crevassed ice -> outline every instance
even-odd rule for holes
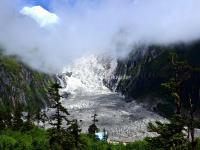
[[[72,73],[72,75],[70,76],[65,76],[65,81],[67,84],[66,88],[64,89],[63,90],[72,94],[97,93],[106,93],[110,91],[107,87],[104,86],[103,81],[103,80],[107,78],[111,75],[114,70],[116,66],[116,60],[114,59],[102,57],[98,57],[94,55],[89,55],[91,56],[83,57],[77,60],[71,65],[64,68],[63,73]]]

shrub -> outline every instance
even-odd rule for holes
[[[6,135],[1,135],[0,138],[0,149],[3,150],[11,150],[15,148],[16,140],[13,138]]]

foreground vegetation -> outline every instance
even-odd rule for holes
[[[10,130],[2,131],[0,135],[0,149],[3,150],[47,150],[51,149],[51,147],[49,143],[50,137],[47,130],[41,129],[36,127],[28,131],[23,132],[19,131],[14,131]],[[140,141],[132,143],[126,144],[128,145],[118,144],[110,144],[106,142],[104,142],[98,141],[89,135],[83,134],[79,135],[81,136],[82,146],[78,148],[72,148],[74,149],[83,150],[146,150],[147,148],[147,143],[144,141]],[[64,148],[67,150],[73,149],[68,146]],[[52,150],[56,150],[57,149],[56,148],[52,148]],[[57,150],[58,150],[60,149],[58,147]]]
[[[29,131],[25,131],[25,132],[9,130],[1,131],[0,136],[0,149],[3,150],[51,150],[50,146],[49,141],[50,137],[47,130],[38,128],[39,127],[35,127]],[[98,141],[89,135],[85,134],[80,135],[82,143],[82,146],[78,148],[72,148],[75,150],[126,150],[156,150],[154,149],[153,149],[149,146],[147,141],[143,140],[144,141],[138,141],[130,143],[129,143],[125,145],[121,143],[115,144],[108,143],[103,141]],[[199,139],[197,145],[196,149],[199,150],[200,148],[200,141]],[[70,150],[71,148],[66,146],[65,148],[66,150]],[[56,149],[51,149],[54,150],[60,150],[55,148]],[[166,150],[164,149],[159,149],[162,150]],[[183,150],[185,149],[181,149],[179,150]]]

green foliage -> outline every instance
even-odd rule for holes
[[[49,144],[51,149],[60,150],[74,150],[76,148],[75,141],[74,137],[68,132],[66,130],[62,129],[61,128],[58,132],[58,130],[54,128],[53,129],[49,129],[48,131],[49,135]]]
[[[22,106],[19,104],[17,104],[15,109],[14,112],[13,121],[12,126],[14,130],[20,130],[21,129],[23,125],[22,114]]]
[[[64,150],[73,150],[79,147],[80,143],[81,143],[80,136],[80,128],[79,128],[77,120],[73,120],[71,122],[67,117],[69,114],[66,108],[62,106],[61,99],[61,97],[59,93],[59,89],[62,87],[57,83],[54,83],[49,90],[49,96],[52,102],[51,108],[55,110],[55,114],[51,115],[50,119],[50,123],[52,126],[52,128],[48,131],[50,139],[49,140],[49,144],[51,149]],[[67,129],[63,127],[63,123],[65,120],[66,124],[68,127]]]
[[[0,138],[0,149],[5,150],[49,150],[48,139],[48,135],[47,137],[46,131],[38,128],[35,128],[29,131],[23,132],[16,131],[6,130],[2,132],[1,131]]]
[[[155,145],[152,149],[147,141],[143,140],[144,141],[137,141],[129,143],[124,144],[120,143],[109,143],[101,141],[96,140],[95,138],[89,135],[85,134],[81,134],[80,139],[82,141],[82,145],[80,147],[76,148],[74,141],[75,139],[70,135],[66,132],[65,132],[61,134],[63,135],[55,135],[55,141],[52,141],[52,150],[155,150],[159,149],[160,150],[169,150],[171,149],[166,148],[166,149],[162,148],[154,147],[160,145],[160,143],[151,143]],[[54,132],[54,134],[57,134],[56,129],[51,129],[47,131],[36,127],[32,129],[33,130],[22,132],[9,130],[5,130],[0,132],[0,149],[5,150],[50,150],[50,146],[49,141],[54,139],[49,136],[48,132]],[[197,141],[197,150],[200,148],[200,141],[198,138]],[[182,149],[176,149],[179,150],[189,150],[187,149],[188,148],[182,147]],[[60,138],[63,136],[65,139],[60,141]],[[177,134],[176,139],[180,139],[180,135],[179,137]],[[176,150],[173,146],[172,150]],[[187,142],[184,144],[187,145]],[[172,139],[175,139],[175,135],[174,138]],[[176,140],[179,141],[181,140]]]
[[[96,131],[97,133],[98,129],[96,125],[94,124],[93,124],[89,126],[88,131],[89,134],[94,135],[95,133]]]
[[[81,130],[78,124],[78,121],[76,120],[72,120],[70,123],[70,125],[67,129],[67,130],[69,133],[70,134],[74,137],[75,142],[75,146],[78,147],[80,147],[82,144],[82,140],[81,142],[80,136]]]
[[[59,93],[59,89],[62,87],[57,83],[54,83],[49,90],[49,98],[51,99],[52,103],[51,108],[54,109],[55,109],[55,114],[51,115],[50,120],[51,118],[50,124],[55,128],[58,130],[62,129],[62,125],[63,121],[66,121],[68,125],[69,121],[67,118],[67,114],[68,116],[69,114],[66,108],[62,106],[61,99],[61,97]]]
[[[34,128],[33,120],[32,116],[33,117],[31,112],[29,110],[26,117],[26,120],[23,124],[22,131],[28,131],[32,129],[33,128]]]
[[[33,106],[31,107],[35,109],[38,107],[40,108],[46,106],[44,105],[49,104],[49,102],[47,96],[46,89],[53,80],[51,76],[39,72],[32,69],[26,65],[22,63],[18,57],[14,56],[7,56],[2,53],[0,47],[0,98],[1,102],[0,105],[2,105],[6,107],[12,107],[14,108],[15,103],[19,102],[21,100],[25,100],[27,105]]]
[[[137,142],[128,143],[126,146],[126,150],[149,150],[148,143],[145,141],[135,141]]]
[[[174,107],[173,103],[169,103],[171,102],[167,103],[163,103],[165,104],[159,103],[157,105],[157,110],[155,111],[160,112],[158,113],[165,117],[169,118],[173,116],[174,115],[175,105]]]
[[[15,145],[17,141],[15,141],[17,140],[9,136],[5,135],[1,135],[0,138],[0,149],[3,150],[10,150],[15,149]]]
[[[97,133],[98,129],[96,125],[96,121],[97,122],[99,121],[95,118],[99,115],[95,114],[92,116],[92,121],[93,123],[89,126],[88,131],[89,134],[94,135],[96,131]]]
[[[82,134],[81,138],[82,140],[83,142],[84,140],[84,145],[79,149],[82,150],[149,150],[148,147],[147,142],[145,141],[138,141],[125,144],[121,143],[109,143],[104,141],[100,141],[96,140],[93,136],[89,135]]]
[[[48,132],[46,130],[37,128],[33,128],[32,130],[24,132],[22,132],[7,130],[1,132],[0,137],[0,149],[5,150],[50,150],[50,147],[52,147],[52,150],[148,150],[147,143],[148,142],[142,141],[137,141],[132,143],[128,143],[127,145],[120,143],[113,144],[105,142],[101,142],[96,140],[92,137],[90,135],[82,134],[80,137],[82,144],[81,146],[77,148],[74,144],[74,138],[70,135],[69,135],[65,132],[61,135],[57,135],[53,136],[58,138],[52,139],[48,135],[47,133],[49,132],[54,132],[54,134],[58,134],[57,133],[54,129],[48,130]],[[65,139],[61,141],[59,138],[62,136],[66,138]],[[51,142],[52,146],[49,145],[49,140],[56,140]],[[68,135],[63,135],[66,134]]]
[[[188,140],[183,132],[184,132],[185,121],[184,118],[179,115],[174,115],[170,120],[170,122],[168,123],[162,123],[158,121],[153,124],[154,123],[149,123],[148,130],[151,132],[155,132],[159,135],[158,136],[151,138],[146,138],[146,140],[151,148],[156,150],[157,149],[161,149],[165,150],[176,149],[187,150],[188,148],[189,141]]]
[[[14,57],[2,57],[3,61],[0,62],[5,66],[5,67],[8,71],[13,72],[15,74],[16,74],[20,71],[21,67],[21,65],[18,60]]]
[[[197,138],[197,141],[196,150],[199,150],[200,148],[200,138]]]

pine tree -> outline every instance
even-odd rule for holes
[[[75,145],[74,135],[73,137],[62,125],[65,120],[68,127],[70,124],[70,122],[67,117],[69,114],[66,108],[63,107],[61,103],[61,97],[59,93],[59,89],[62,87],[57,83],[56,83],[52,85],[49,91],[49,95],[51,102],[52,100],[52,105],[51,107],[54,111],[55,109],[55,114],[53,114],[50,118],[50,123],[52,126],[52,127],[49,131],[49,133],[50,137],[49,142],[51,149],[55,149],[57,148],[63,150],[70,150],[74,149]]]
[[[188,122],[188,141],[190,136],[191,138],[191,146],[192,150],[196,150],[195,149],[197,143],[194,136],[194,127],[195,129],[194,124],[194,109],[191,97],[189,95],[189,115],[188,119],[189,117]]]
[[[8,110],[5,114],[4,119],[6,126],[6,128],[12,128],[12,120],[13,118],[11,112]]]
[[[2,111],[0,111],[0,130],[4,130],[6,128],[5,119],[4,121],[5,116],[4,118],[5,113]]]
[[[171,97],[175,100],[176,108],[176,114],[181,114],[181,102],[182,104],[181,97],[181,91],[183,84],[184,81],[188,80],[191,76],[190,69],[191,71],[191,66],[188,65],[187,62],[183,61],[178,61],[177,55],[176,53],[172,53],[171,56],[171,64],[174,71],[174,77],[169,80],[168,82],[161,84],[161,86],[167,89],[170,93]]]
[[[68,130],[68,131],[74,138],[75,142],[75,146],[77,147],[80,145],[77,145],[81,143],[80,136],[81,130],[78,124],[78,121],[75,119],[71,121],[70,124],[70,125],[67,130]]]
[[[38,108],[34,117],[34,118],[37,123],[38,128],[39,126],[39,125],[41,118],[41,110],[42,109]]]
[[[42,110],[39,108],[38,108],[34,117],[34,118],[37,123],[37,125],[38,127],[41,121],[43,125],[42,127],[45,128],[45,124],[47,120],[48,122],[48,118],[46,114],[46,110]]]
[[[171,118],[169,123],[162,123],[158,121],[154,124],[150,122],[148,128],[150,132],[155,132],[159,135],[156,137],[150,138],[146,138],[149,144],[152,149],[164,149],[169,150],[167,149],[178,150],[184,150],[188,149],[189,141],[184,133],[185,129],[184,127],[186,124],[185,118],[183,116],[182,118],[181,109],[181,92],[183,84],[183,82],[191,78],[191,74],[190,72],[191,68],[186,62],[182,61],[177,61],[177,55],[172,53],[172,57],[171,62],[175,72],[174,78],[171,78],[168,82],[161,85],[162,86],[166,88],[170,93],[176,104],[176,114]]]
[[[46,114],[46,110],[43,110],[41,113],[41,121],[43,125],[43,128],[45,128],[45,124],[47,120],[48,122],[48,118]]]
[[[22,108],[21,104],[18,103],[15,107],[13,118],[13,125],[12,125],[14,130],[18,130],[21,129],[22,125],[23,127],[22,113]]]
[[[11,110],[9,108],[1,107],[0,108],[0,130],[9,129],[7,128],[12,128],[12,117]]]
[[[96,131],[97,133],[98,129],[96,125],[97,124],[95,123],[99,121],[95,118],[99,115],[95,114],[92,116],[93,120],[92,118],[93,123],[89,126],[88,130],[89,134],[94,135]]]
[[[28,107],[28,111],[26,117],[26,121],[24,123],[22,131],[23,129],[23,131],[27,131],[31,130],[34,126],[33,121],[33,117],[32,113]]]
[[[191,66],[185,61],[177,61],[177,56],[176,54],[172,54],[172,58],[171,61],[175,71],[175,76],[174,81],[172,78],[168,83],[162,84],[166,87],[171,91],[171,94],[172,96],[176,101],[177,114],[181,114],[181,90],[183,87],[183,83],[186,81],[190,80],[193,74],[198,73],[200,73],[200,69],[199,68],[195,68]],[[192,150],[194,150],[195,149],[196,141],[194,137],[194,113],[195,109],[193,108],[193,104],[191,96],[192,93],[187,93],[189,101],[188,110],[189,108],[189,119],[188,124],[186,121],[186,123],[188,126],[188,139],[190,133],[191,140],[191,144]],[[193,88],[192,86],[192,92],[195,91]]]
[[[60,130],[62,127],[63,121],[67,121],[65,122],[69,123],[69,121],[67,117],[69,114],[66,108],[62,106],[61,99],[61,97],[59,93],[59,89],[62,87],[57,83],[56,83],[52,85],[49,91],[50,101],[51,99],[52,103],[51,107],[54,111],[55,109],[55,114],[54,114],[50,117],[51,121],[50,124],[58,130]]]
[[[184,118],[180,115],[174,115],[170,120],[170,122],[168,123],[162,123],[158,121],[154,124],[153,123],[149,123],[148,130],[151,132],[155,132],[159,135],[156,137],[150,138],[146,138],[146,140],[151,148],[157,150],[157,149],[176,150],[187,150],[188,148],[189,141],[187,140],[186,136],[183,131],[185,131],[184,125],[185,127],[185,122]]]

